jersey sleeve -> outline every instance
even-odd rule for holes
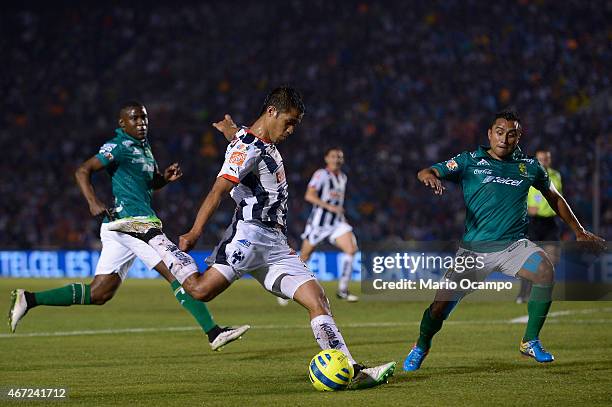
[[[318,191],[323,186],[327,179],[327,173],[324,169],[320,169],[316,171],[315,172],[312,177],[308,184],[309,189],[310,188],[314,188]]]
[[[252,171],[261,159],[262,150],[251,144],[243,143],[240,138],[235,138],[230,144],[227,149],[224,162],[220,171],[217,177],[222,177],[238,184],[248,173]]]
[[[448,160],[434,164],[430,168],[435,168],[439,174],[439,178],[456,182],[460,181],[462,175],[467,163],[468,152],[463,152]]]
[[[100,147],[99,152],[94,156],[103,164],[104,168],[113,162],[117,162],[121,159],[123,150],[123,146],[119,143],[114,140],[110,140]]]
[[[550,189],[550,178],[545,168],[539,163],[537,163],[536,173],[534,178],[533,187],[540,191],[544,193],[546,191]]]

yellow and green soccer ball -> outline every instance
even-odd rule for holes
[[[328,349],[320,352],[314,356],[309,365],[309,378],[315,389],[319,391],[334,391],[346,389],[352,379],[354,372],[353,367],[347,356],[341,351],[333,349]]]

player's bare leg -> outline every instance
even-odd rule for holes
[[[338,298],[346,300],[349,302],[354,302],[358,301],[358,297],[349,293],[348,286],[352,276],[354,256],[358,249],[355,235],[350,231],[336,238],[334,244],[343,252],[343,256],[341,264],[341,273],[339,279],[338,289],[337,294]]]
[[[527,280],[532,282],[532,288],[528,303],[528,312],[529,318],[527,324],[525,333],[521,342],[520,349],[521,353],[526,356],[532,357],[539,362],[553,362],[555,357],[543,348],[539,339],[539,334],[543,326],[552,303],[551,299],[554,280],[554,269],[550,260],[544,251],[540,251],[532,254],[519,271],[517,275]]]
[[[300,259],[305,263],[307,262],[314,251],[316,247],[317,246],[312,244],[307,240],[309,239],[304,239],[300,250]]]
[[[353,358],[332,316],[328,300],[323,289],[317,280],[310,280],[300,286],[294,294],[293,299],[308,310],[314,336],[321,349],[337,349],[345,353],[353,365],[355,373],[352,381],[350,387],[354,389],[372,387],[386,382],[393,373],[395,368],[395,362],[390,362],[376,367],[368,368],[357,363]]]
[[[303,239],[300,251],[300,259],[303,263],[307,263],[307,262],[316,248],[316,245],[312,245],[307,239]],[[282,306],[287,306],[290,302],[289,300],[281,297],[276,297],[278,304]]]

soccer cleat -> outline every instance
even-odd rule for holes
[[[367,368],[367,367],[360,365],[354,365],[355,373],[353,378],[347,389],[353,390],[364,389],[374,387],[383,384],[388,383],[388,379],[393,375],[396,366],[396,362],[390,362],[379,366]]]
[[[159,218],[150,216],[139,216],[135,217],[131,217],[119,219],[108,223],[108,230],[113,231],[131,234],[143,234],[147,232],[151,229],[162,229],[162,223]]]
[[[9,326],[12,333],[14,333],[17,325],[21,318],[26,314],[28,310],[27,303],[23,289],[16,289],[11,292],[11,305],[9,310],[8,319]]]
[[[414,371],[419,369],[423,361],[427,355],[429,351],[426,351],[420,348],[415,344],[410,352],[406,358],[403,365],[403,371]]]
[[[359,299],[360,298],[348,292],[344,292],[338,291],[336,293],[337,298],[344,300],[345,300],[348,302],[357,302]]]
[[[278,297],[277,296],[277,301],[280,306],[287,306],[289,303],[289,301],[290,300]]]
[[[223,328],[221,333],[219,333],[216,337],[210,344],[213,351],[221,350],[222,347],[238,339],[240,339],[243,334],[250,329],[250,325],[243,325],[236,327],[227,327]]]
[[[536,339],[530,341],[524,342],[522,340],[519,349],[521,353],[525,356],[534,358],[538,362],[542,363],[546,363],[554,361],[554,356],[543,348],[540,340],[536,338]]]

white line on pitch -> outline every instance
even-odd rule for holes
[[[126,334],[137,333],[176,332],[199,331],[200,327],[190,326],[184,326],[182,327],[140,328],[105,329],[95,330],[88,330],[45,332],[20,333],[14,334],[0,334],[0,339],[35,337],[56,337],[90,335]],[[395,327],[412,326],[419,325],[420,321],[414,321],[410,322],[384,322],[362,323],[341,324],[341,328],[362,328]],[[478,325],[482,324],[499,325],[511,323],[516,323],[517,318],[510,321],[506,320],[483,320],[461,321],[448,321],[444,324],[457,325]],[[310,329],[310,325],[299,325],[257,325],[253,326],[254,330],[289,329]],[[612,324],[612,319],[588,319],[586,320],[575,320],[567,321],[567,323],[578,324]],[[610,312],[612,308],[607,308],[596,310],[583,310],[580,312],[571,312],[585,314],[599,311]],[[556,316],[569,315],[568,311],[558,311],[555,313],[548,314],[552,317]],[[553,319],[549,319],[546,323],[562,323],[563,321]]]
[[[601,312],[612,312],[612,308],[597,308],[595,309],[569,310],[553,311],[548,314],[548,318],[553,318],[558,316],[562,316],[582,314],[589,314]],[[528,315],[524,315],[519,317],[511,319],[508,323],[526,323],[528,320]]]

